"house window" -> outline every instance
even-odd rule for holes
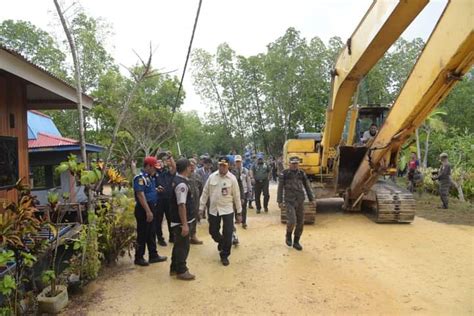
[[[50,165],[44,166],[32,166],[31,170],[33,182],[33,189],[50,189],[55,187],[59,187],[61,185],[60,180],[60,175],[56,174],[55,170],[56,166]]]
[[[19,175],[18,139],[16,137],[12,137],[0,136],[0,188],[6,188],[14,186],[17,181],[18,181]]]

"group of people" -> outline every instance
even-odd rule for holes
[[[439,157],[440,162],[440,166],[438,170],[434,171],[432,175],[432,180],[438,182],[438,191],[441,201],[441,208],[448,209],[449,205],[449,193],[451,186],[452,182],[451,175],[451,165],[449,164],[448,153],[441,153]],[[408,188],[412,193],[423,181],[423,176],[419,169],[419,161],[415,152],[412,152],[410,159],[407,166],[408,172],[407,179],[408,177]]]
[[[247,207],[252,208],[252,200],[255,200],[256,213],[268,212],[269,196],[269,182],[273,177],[273,170],[269,163],[265,161],[263,155],[257,155],[248,169],[245,165],[241,155],[224,155],[214,162],[209,156],[202,156],[199,162],[194,158],[179,158],[176,162],[169,151],[154,157],[145,157],[142,171],[134,177],[133,184],[136,202],[135,213],[137,224],[137,243],[134,264],[141,266],[147,266],[151,263],[167,261],[167,257],[158,255],[157,245],[167,246],[162,227],[163,221],[166,216],[169,235],[168,242],[173,243],[170,271],[170,275],[175,275],[182,280],[192,280],[196,277],[190,273],[186,263],[191,244],[199,245],[203,243],[196,235],[198,222],[203,218],[207,218],[209,223],[209,233],[217,245],[221,263],[226,267],[229,263],[232,245],[238,243],[235,224],[242,224],[242,228],[247,229]],[[285,173],[280,179],[278,202],[283,203],[283,191],[293,190],[296,194],[284,194],[289,216],[289,231],[295,230],[294,243],[287,240],[287,244],[298,250],[302,249],[299,240],[302,230],[304,193],[298,194],[297,181],[309,188],[305,174],[296,167]],[[148,261],[143,257],[148,249]],[[312,200],[311,190],[306,192]],[[263,206],[260,200],[263,193]]]
[[[273,167],[265,161],[263,155],[258,155],[252,164],[245,166],[246,162],[240,155],[229,155],[220,157],[216,162],[204,155],[198,162],[195,158],[179,158],[176,162],[169,151],[154,157],[145,157],[142,171],[134,177],[133,184],[136,202],[135,213],[137,224],[137,243],[134,264],[147,267],[150,263],[167,261],[167,257],[158,255],[157,245],[167,246],[162,227],[165,216],[167,222],[169,237],[168,242],[173,243],[170,271],[170,275],[175,275],[182,280],[192,280],[196,277],[188,271],[187,260],[191,244],[200,245],[204,243],[197,238],[197,222],[206,217],[209,224],[209,234],[216,243],[221,262],[224,266],[228,266],[232,245],[238,243],[235,224],[242,224],[242,228],[247,229],[247,210],[255,199],[256,214],[269,211],[269,183],[273,176]],[[277,202],[280,208],[285,208],[287,213],[286,244],[298,250],[303,250],[300,240],[304,225],[304,207],[305,196],[310,201],[315,201],[309,182],[304,171],[299,168],[299,157],[289,157],[289,168],[281,171],[278,181]],[[439,182],[439,191],[443,208],[448,208],[448,196],[451,183],[451,170],[446,153],[440,155],[441,166],[438,172],[432,177]],[[415,183],[419,164],[414,153],[407,167],[409,182]],[[146,247],[148,251],[148,261],[144,258]],[[263,205],[261,200],[263,194]]]

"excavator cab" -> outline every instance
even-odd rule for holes
[[[362,107],[358,109],[358,115],[356,123],[354,136],[353,143],[355,144],[360,143],[362,138],[365,131],[369,130],[370,126],[373,124],[377,125],[378,129],[381,127],[387,115],[389,108],[380,106],[370,106],[366,107]]]
[[[338,158],[336,164],[336,192],[343,193],[347,187],[351,184],[353,177],[368,149],[367,145],[362,142],[364,132],[369,130],[370,126],[374,123],[380,129],[388,113],[389,107],[372,105],[368,106],[351,108],[348,117],[344,131],[343,138],[343,145],[339,146]]]

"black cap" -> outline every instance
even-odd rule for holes
[[[219,158],[218,163],[220,164],[224,164],[228,165],[229,164],[229,160],[228,157],[224,156],[223,156]]]
[[[292,156],[294,157],[290,157],[289,161],[291,164],[294,163],[300,163],[300,159],[296,156]]]

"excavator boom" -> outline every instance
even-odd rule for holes
[[[336,157],[336,147],[340,142],[348,109],[351,104],[351,99],[360,81],[378,61],[427,4],[429,0],[414,0],[406,1],[380,0],[374,1],[366,14],[350,38],[339,56],[333,71],[332,91],[326,115],[326,120],[322,143],[323,150],[322,161],[323,170],[328,166],[328,159]]]
[[[419,58],[393,106],[386,120],[381,128],[356,172],[346,196],[346,205],[354,207],[360,202],[364,194],[367,194],[378,180],[379,175],[386,172],[388,168],[396,166],[397,155],[401,146],[423,122],[431,112],[448,94],[453,87],[472,66],[474,61],[474,1],[466,0],[451,0],[447,5]]]

